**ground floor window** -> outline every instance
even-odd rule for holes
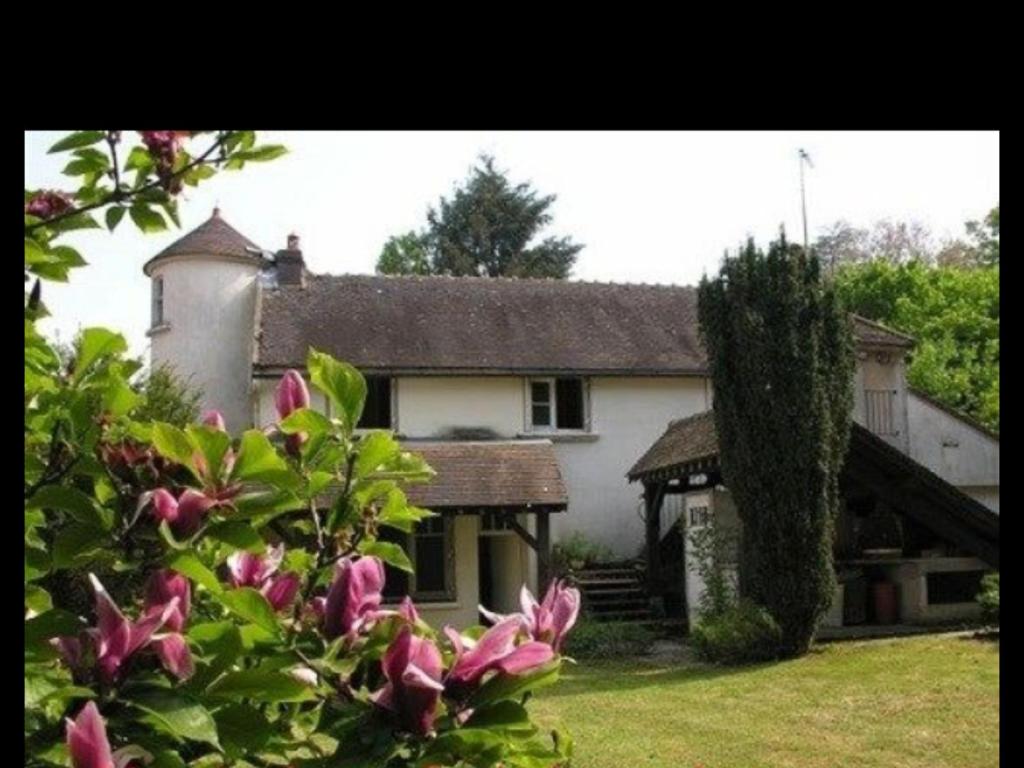
[[[422,520],[414,534],[408,534],[392,529],[382,529],[380,539],[400,544],[406,551],[415,568],[415,574],[409,574],[386,564],[386,582],[384,597],[390,600],[397,600],[406,595],[410,595],[416,600],[422,602],[448,602],[456,599],[455,576],[454,518],[448,515]]]
[[[981,589],[981,581],[984,575],[983,570],[967,571],[932,572],[926,575],[927,591],[927,602],[931,605],[952,604],[973,602]]]

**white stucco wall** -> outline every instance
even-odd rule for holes
[[[908,412],[910,423],[910,454],[913,459],[944,479],[996,511],[999,511],[999,440],[912,392],[908,396]]]
[[[641,484],[629,484],[625,475],[638,458],[663,434],[670,421],[706,410],[710,407],[705,379],[698,377],[648,378],[632,377],[597,377],[590,381],[590,408],[593,440],[583,442],[555,442],[555,448],[569,493],[569,508],[566,513],[552,516],[552,538],[554,542],[576,530],[608,547],[618,557],[636,557],[644,543],[644,525],[638,513],[642,491]]]
[[[152,277],[162,277],[164,282],[163,316],[165,327],[151,330],[151,361],[154,366],[166,363],[203,390],[202,409],[216,408],[222,412],[229,430],[236,431],[248,426],[250,416],[249,391],[256,291],[257,269],[252,263],[177,256],[153,264]],[[116,301],[118,297],[110,296],[100,300]]]
[[[440,437],[453,427],[479,427],[493,430],[502,437],[513,438],[523,430],[525,392],[522,378],[510,377],[401,377],[396,381],[397,431],[408,437]]]

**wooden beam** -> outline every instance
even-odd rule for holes
[[[660,547],[661,538],[660,525],[660,513],[665,494],[665,482],[645,483],[644,490],[646,546],[648,582],[648,590],[651,595],[660,594],[662,589]]]
[[[524,541],[535,551],[539,551],[539,545],[537,539],[525,528],[519,524],[515,517],[514,513],[509,512],[505,514],[504,519],[511,529],[516,532],[519,536]]]
[[[546,591],[551,573],[550,554],[550,516],[547,511],[536,513],[536,549],[538,561],[538,594],[543,595]]]

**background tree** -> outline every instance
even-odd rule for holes
[[[377,272],[381,274],[406,275],[431,275],[431,269],[426,238],[412,230],[402,235],[392,236],[386,243],[378,259]]]
[[[836,271],[835,285],[844,302],[852,311],[909,334],[915,338],[916,344],[910,354],[907,375],[909,384],[949,406],[977,419],[998,432],[999,427],[1000,309],[999,270],[998,265],[976,268],[932,266],[919,262],[898,265],[880,261],[848,265]]]
[[[724,477],[735,500],[741,521],[740,594],[767,609],[782,629],[781,656],[806,652],[820,618],[832,601],[835,585],[831,546],[833,521],[838,509],[838,480],[848,442],[852,408],[853,342],[848,318],[831,287],[822,281],[818,259],[781,238],[764,253],[751,241],[735,256],[726,256],[718,277],[701,281],[698,294],[700,329],[708,353],[715,398],[714,412]]]
[[[550,209],[556,199],[554,195],[541,196],[529,183],[511,184],[505,172],[495,168],[493,157],[482,155],[463,185],[457,188],[451,198],[441,197],[437,208],[428,209],[426,231],[421,234],[410,233],[388,241],[378,259],[377,272],[388,274],[434,274],[451,275],[567,278],[583,245],[572,242],[571,238],[549,236],[536,243],[536,238],[552,221]],[[420,246],[426,251],[426,258],[422,258]]]
[[[200,415],[199,403],[202,398],[202,390],[176,372],[169,364],[162,364],[141,374],[133,384],[133,388],[140,396],[140,401],[133,415],[137,421],[159,421],[182,427],[197,421]]]

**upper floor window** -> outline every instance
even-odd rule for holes
[[[583,379],[578,377],[558,377],[556,378],[530,379],[528,383],[528,410],[529,428],[533,430],[584,430],[586,423],[586,393]]]
[[[158,276],[152,280],[152,289],[151,326],[155,327],[164,323],[164,277]]]
[[[357,426],[362,429],[391,429],[393,425],[392,420],[392,380],[390,376],[369,375],[365,377],[367,386],[367,395],[362,415]]]

